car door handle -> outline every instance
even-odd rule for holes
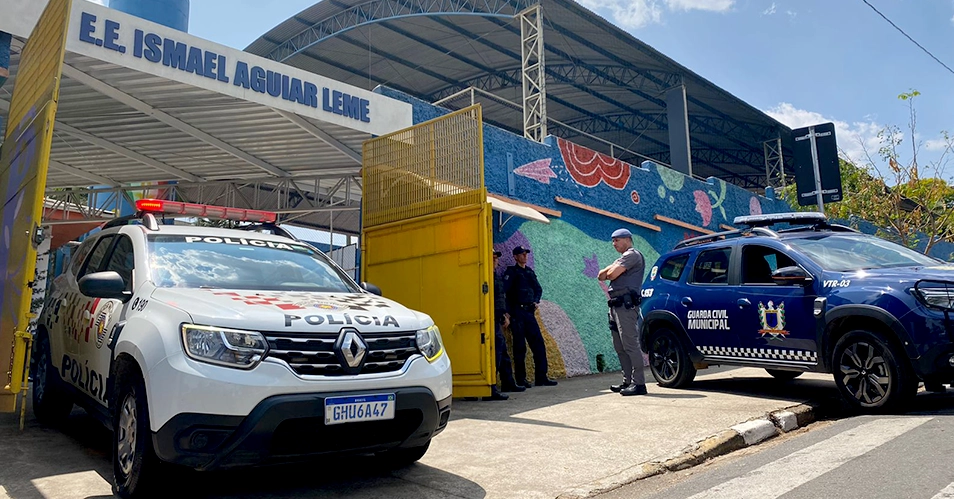
[[[746,308],[750,306],[751,306],[751,304],[750,300],[744,298],[740,298],[742,299],[737,300],[737,304],[738,304],[740,308]]]
[[[686,307],[689,307],[692,303],[692,299],[689,297],[683,297],[681,300],[681,304]]]

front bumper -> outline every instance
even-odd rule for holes
[[[311,456],[340,453],[374,452],[397,447],[415,447],[423,445],[445,428],[450,415],[451,397],[438,401],[428,388],[414,387],[386,391],[395,394],[395,417],[391,420],[345,423],[329,426],[324,425],[324,401],[326,397],[379,393],[383,391],[338,392],[278,395],[262,400],[246,417],[222,415],[184,413],[173,417],[152,435],[155,452],[161,460],[201,470],[209,470],[293,460]]]
[[[917,375],[922,379],[936,381],[943,383],[947,383],[954,382],[954,366],[951,366],[949,360],[954,354],[954,344],[934,346],[926,351],[917,359],[913,361],[913,366]]]

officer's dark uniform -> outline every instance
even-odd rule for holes
[[[504,335],[502,325],[505,319],[504,315],[508,313],[506,301],[506,297],[503,280],[494,272],[494,304],[495,326],[495,347],[497,371],[500,379],[503,391],[523,391],[522,386],[518,388],[514,378],[513,368],[510,357],[508,353],[506,339]]]
[[[513,359],[516,383],[520,385],[531,386],[526,379],[526,349],[528,343],[533,354],[536,380],[536,385],[553,385],[557,383],[547,378],[548,366],[545,343],[534,313],[536,306],[542,296],[542,289],[533,270],[529,267],[508,266],[504,275],[504,288],[506,292],[506,305],[511,317],[511,330],[513,337]],[[515,255],[530,251],[518,246],[512,251]]]

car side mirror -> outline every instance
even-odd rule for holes
[[[365,282],[361,282],[361,287],[368,292],[379,296],[383,296],[382,291],[379,287],[373,284]]]
[[[114,271],[103,271],[84,275],[78,282],[79,290],[83,295],[96,298],[117,299],[121,300],[125,302],[131,297],[131,293],[126,290],[126,284],[120,274]]]
[[[797,285],[806,286],[813,282],[813,279],[809,273],[800,267],[796,266],[790,266],[777,269],[777,270],[772,273],[772,280],[778,285]]]

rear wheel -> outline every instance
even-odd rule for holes
[[[121,498],[143,497],[149,495],[153,486],[158,483],[159,467],[160,463],[153,450],[149,423],[148,406],[143,378],[138,369],[127,365],[117,370],[117,385],[113,421],[113,447],[114,493]]]
[[[766,369],[766,372],[776,379],[783,381],[789,381],[801,376],[802,372],[800,371],[779,370],[773,369]]]
[[[68,417],[73,407],[73,403],[63,386],[57,370],[52,362],[49,338],[46,332],[39,332],[35,345],[36,365],[32,391],[33,412],[38,421],[42,424],[52,426],[60,424]]]
[[[843,397],[854,407],[869,412],[885,412],[899,409],[916,394],[917,382],[901,352],[895,348],[881,335],[872,331],[857,330],[848,333],[838,341],[833,352],[834,379]]]
[[[691,383],[696,374],[696,370],[690,359],[682,342],[670,329],[662,328],[653,332],[649,342],[649,349],[648,353],[651,371],[659,386],[673,388],[683,387]]]

